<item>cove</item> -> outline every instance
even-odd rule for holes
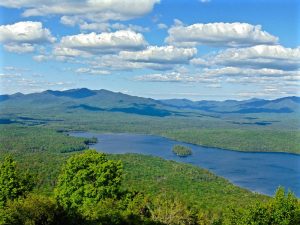
[[[272,196],[275,192],[278,186],[282,186],[294,192],[297,197],[300,197],[300,155],[285,153],[261,152],[241,152],[200,146],[181,142],[158,136],[151,135],[133,134],[125,133],[101,134],[86,132],[70,132],[69,135],[77,137],[96,137],[99,142],[90,146],[90,147],[99,151],[112,154],[136,153],[157,156],[168,160],[172,160],[180,162],[189,163],[209,170],[216,174],[229,180],[234,184],[252,191]],[[176,156],[172,151],[172,147],[177,144],[183,145],[192,149],[193,153],[192,155],[184,158]]]

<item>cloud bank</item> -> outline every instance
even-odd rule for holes
[[[265,31],[264,32],[259,24],[255,26],[247,23],[209,23],[205,24],[199,23],[186,26],[178,21],[177,21],[174,26],[169,29],[168,32],[169,36],[165,39],[166,43],[181,46],[190,46],[205,45],[214,46],[237,47],[243,47],[256,45],[261,44],[272,45],[278,43],[278,38],[272,35]]]

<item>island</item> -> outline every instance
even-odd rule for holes
[[[172,151],[175,154],[180,157],[186,157],[192,154],[192,150],[189,148],[185,146],[179,145],[174,145]]]
[[[86,138],[84,141],[84,142],[86,145],[90,145],[98,143],[98,141],[97,137],[92,137],[90,138]]]

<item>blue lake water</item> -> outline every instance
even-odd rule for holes
[[[188,163],[207,169],[218,175],[226,178],[236,185],[246,188],[252,191],[269,195],[273,195],[278,186],[282,186],[293,191],[300,198],[300,155],[284,153],[272,153],[244,152],[232,151],[214,148],[210,148],[176,141],[165,138],[159,136],[121,133],[123,134],[100,134],[85,132],[73,132],[69,135],[80,137],[97,137],[99,142],[90,147],[99,151],[113,154],[132,153],[137,153],[149,155],[158,156],[168,160],[173,160],[181,162]],[[193,152],[192,156],[184,157],[179,157],[172,153],[172,147],[176,144],[178,144],[190,147]]]

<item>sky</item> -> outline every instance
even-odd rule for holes
[[[0,5],[0,94],[27,93],[40,92],[46,90],[64,90],[84,87],[95,90],[104,89],[133,95],[158,99],[181,98],[196,100],[215,100],[259,98],[272,99],[286,96],[299,95],[300,77],[300,15],[300,1],[296,0],[46,0],[1,0]]]

